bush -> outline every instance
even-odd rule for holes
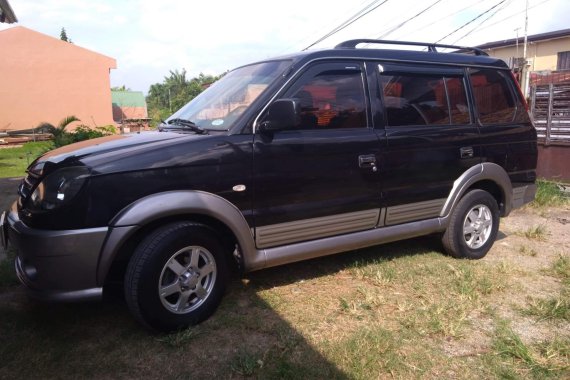
[[[71,142],[77,142],[106,136],[116,134],[116,128],[112,125],[97,127],[93,129],[85,125],[81,125],[76,128],[74,132],[66,133],[69,135]]]
[[[46,122],[42,122],[35,128],[36,132],[52,133],[54,146],[56,148],[73,143],[86,140],[105,136],[115,134],[117,133],[116,128],[112,125],[101,126],[93,128],[85,125],[79,125],[74,132],[67,132],[66,128],[73,123],[81,120],[76,117],[77,116],[71,115],[62,119],[58,125],[56,126]]]
[[[102,137],[114,134],[118,133],[117,132],[115,127],[111,125],[103,126],[92,128],[88,126],[84,125],[80,125],[72,132],[68,132],[64,131],[54,136],[54,143],[55,147],[59,147],[73,143],[86,140]]]
[[[536,181],[537,187],[537,191],[535,199],[531,204],[532,207],[554,207],[562,205],[568,203],[569,199],[565,195],[556,183],[540,179]]]

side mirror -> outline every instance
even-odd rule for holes
[[[259,126],[259,131],[273,131],[296,128],[300,126],[301,121],[300,114],[300,105],[296,100],[290,99],[280,99],[273,102],[268,108],[265,119]]]

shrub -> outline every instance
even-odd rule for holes
[[[554,207],[562,205],[568,202],[568,199],[561,190],[556,183],[548,181],[542,179],[536,180],[537,186],[537,193],[535,199],[531,204],[532,207],[547,207],[549,206]]]
[[[85,125],[81,125],[76,128],[74,132],[68,133],[71,142],[67,143],[77,142],[86,140],[111,135],[116,133],[115,127],[111,125],[92,128]]]
[[[72,115],[62,119],[57,126],[44,122],[39,124],[35,129],[37,132],[44,131],[52,134],[54,146],[56,148],[73,143],[90,139],[111,135],[117,133],[116,128],[112,125],[99,126],[94,128],[84,125],[79,125],[74,132],[67,132],[66,129],[71,123],[81,120]]]

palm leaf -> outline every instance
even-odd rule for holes
[[[68,125],[76,121],[81,121],[76,116],[72,115],[70,116],[68,116],[61,120],[57,128],[59,131],[63,132]]]

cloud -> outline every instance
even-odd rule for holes
[[[112,85],[125,85],[133,89],[147,91],[150,84],[160,82],[170,69],[186,69],[190,77],[201,72],[216,74],[246,63],[301,50],[370,3],[371,0],[352,2],[333,0],[289,0],[285,2],[272,2],[265,0],[226,1],[128,0],[121,1],[101,0],[96,2],[85,0],[20,0],[12,4],[13,8],[22,25],[59,38],[60,27],[65,27],[74,43],[117,59],[118,69],[112,71]],[[443,0],[431,9],[388,35],[387,39],[435,41],[496,4],[497,0]],[[389,0],[385,4],[340,32],[318,44],[314,48],[331,47],[344,40],[356,38],[376,38],[427,7],[431,2],[408,0]],[[524,25],[524,14],[519,14],[499,22],[495,22],[524,10],[525,0],[507,0],[502,10],[471,33],[456,43],[466,45],[475,45],[516,36],[515,27],[522,36]],[[567,0],[530,0],[531,7],[540,4],[529,12],[529,33],[532,34],[566,28],[570,5]],[[476,27],[485,16],[444,40],[445,43],[452,43]],[[0,30],[9,26],[0,23]]]

